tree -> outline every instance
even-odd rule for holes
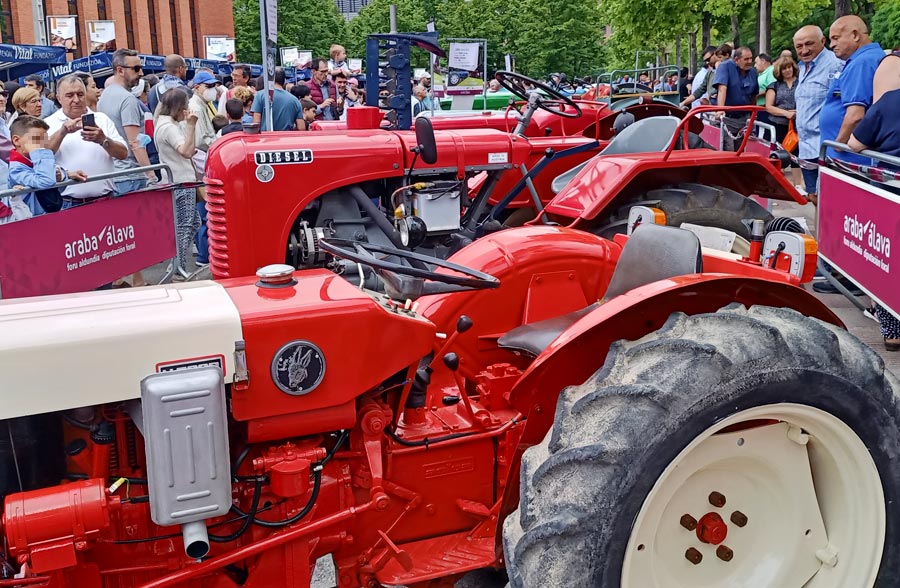
[[[892,49],[900,46],[900,3],[894,2],[885,2],[875,13],[871,20],[871,24],[873,39],[881,44],[884,49]]]
[[[517,62],[523,72],[542,77],[551,72],[567,72],[571,75],[591,75],[599,65],[600,44],[603,32],[597,23],[601,21],[597,0],[523,0],[520,5],[520,30],[517,44],[524,49],[517,54]]]
[[[330,45],[334,43],[344,44],[346,36],[346,23],[333,0],[278,0],[278,46],[297,46],[301,49],[312,50],[315,56],[327,57]],[[261,63],[261,38],[259,16],[259,0],[233,0],[233,7],[236,37],[237,54],[242,61],[253,63]]]
[[[426,5],[424,0],[375,0],[363,8],[358,15],[348,25],[348,54],[363,56],[365,52],[365,43],[368,35],[373,34],[390,32],[389,6],[393,4],[397,6],[397,26],[398,32],[412,33],[425,31],[427,26]]]

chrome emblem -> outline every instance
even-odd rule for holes
[[[291,395],[304,395],[315,389],[321,382],[325,373],[325,359],[320,349],[315,345],[307,341],[298,340],[289,343],[280,348],[273,359],[271,367],[271,375],[277,387],[284,392]]]

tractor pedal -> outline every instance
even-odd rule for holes
[[[396,546],[408,555],[412,562],[412,567],[408,570],[396,559],[391,559],[375,575],[380,583],[388,585],[408,585],[442,577],[449,574],[456,574],[490,566],[496,564],[495,549],[495,536],[480,538],[471,536],[471,531],[461,532],[403,544]]]

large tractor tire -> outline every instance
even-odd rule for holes
[[[899,381],[885,369],[879,356],[846,331],[787,309],[732,305],[710,315],[673,315],[661,330],[636,341],[614,343],[602,368],[582,385],[566,389],[560,397],[553,427],[541,444],[527,449],[522,460],[520,506],[503,523],[504,550],[513,588],[812,588],[900,587],[900,409],[898,405]]]
[[[735,232],[739,236],[746,240],[750,239],[749,229],[742,221],[749,219],[758,219],[768,222],[774,217],[765,208],[750,198],[728,188],[690,183],[683,183],[675,186],[651,190],[628,201],[602,222],[597,234],[610,239],[614,234],[626,232],[628,215],[630,208],[637,205],[645,205],[659,208],[665,212],[668,225],[677,227],[684,223],[715,227]]]

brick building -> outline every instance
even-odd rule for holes
[[[90,52],[86,22],[92,20],[115,20],[118,47],[128,47],[147,54],[165,55],[173,52],[190,57],[205,57],[204,36],[208,35],[234,37],[234,25],[231,0],[96,0],[37,0],[43,3],[45,16],[77,15],[78,46],[75,56],[84,56]],[[0,0],[0,25],[3,43],[34,44],[33,0]]]

